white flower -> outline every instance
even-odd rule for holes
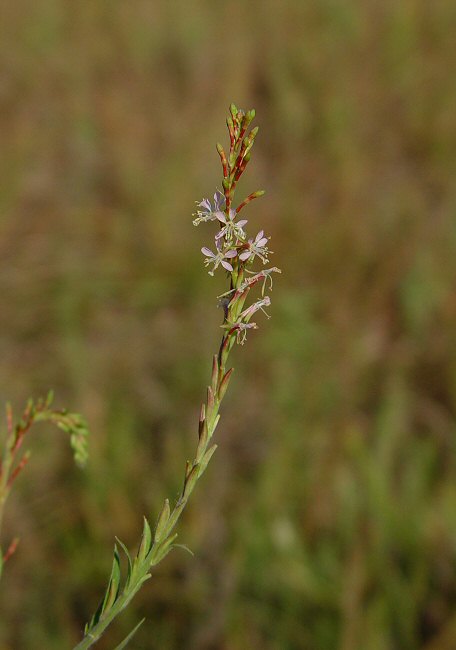
[[[224,210],[225,197],[221,192],[217,190],[214,195],[214,207],[212,207],[210,200],[206,198],[197,204],[200,208],[193,216],[197,217],[193,220],[193,224],[196,226],[203,222],[212,221],[218,219],[220,220],[220,216],[224,219],[223,208]]]
[[[220,231],[216,234],[216,239],[219,239],[223,237],[230,242],[237,239],[245,239],[246,235],[243,228],[248,221],[244,219],[235,223],[236,211],[230,208],[228,218],[224,213],[220,213],[217,218],[223,224],[224,224]]]
[[[236,249],[229,248],[223,251],[222,244],[220,239],[216,239],[216,246],[217,252],[215,253],[205,246],[200,250],[206,256],[205,263],[206,266],[213,265],[213,267],[209,274],[214,276],[214,272],[220,264],[228,271],[232,272],[234,267],[226,260],[236,257],[237,253]]]
[[[262,260],[264,264],[268,262],[268,257],[269,252],[267,246],[268,238],[264,236],[264,230],[259,231],[254,240],[253,239],[249,239],[245,249],[239,255],[239,257],[242,261],[253,260],[256,255]]]

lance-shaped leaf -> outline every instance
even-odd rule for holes
[[[145,620],[145,618],[143,618],[134,628],[122,642],[118,645],[116,647],[114,650],[123,650],[131,640]]]
[[[200,477],[204,472],[212,456],[217,448],[217,444],[214,444],[207,450],[202,459],[198,467],[199,467],[199,472],[198,477]]]
[[[126,546],[120,539],[116,537],[116,540],[124,552],[127,559],[127,576],[125,585],[125,589],[127,589],[130,583],[131,578],[133,569],[132,561],[128,550]]]
[[[170,510],[169,501],[170,500],[166,499],[163,507],[158,519],[155,531],[154,540],[156,544],[161,540],[166,529],[166,524],[168,523],[170,515]]]
[[[112,569],[107,589],[103,603],[101,613],[102,614],[110,609],[116,600],[119,592],[121,575],[120,568],[120,557],[117,549],[117,545],[115,545]]]
[[[164,542],[162,544],[158,549],[156,554],[151,563],[151,566],[158,564],[172,549],[174,545],[174,542],[178,535],[178,533],[175,533]]]
[[[186,478],[182,495],[182,499],[186,500],[193,490],[199,475],[199,465],[197,464],[192,467],[192,468]]]
[[[149,552],[151,548],[152,544],[152,535],[151,531],[150,526],[146,518],[144,517],[143,531],[142,536],[141,542],[136,556],[139,563],[142,563]]]

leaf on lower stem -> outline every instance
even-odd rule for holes
[[[136,633],[139,628],[143,623],[145,620],[145,618],[143,618],[128,635],[114,650],[123,650]]]

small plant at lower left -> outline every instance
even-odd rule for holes
[[[51,422],[68,435],[76,464],[82,468],[86,463],[88,458],[88,429],[86,421],[80,414],[52,408],[53,396],[52,390],[46,397],[36,400],[30,399],[17,422],[15,421],[11,405],[7,403],[6,410],[6,429],[3,452],[0,462],[0,534],[5,506],[14,483],[27,464],[31,455],[29,450],[24,450],[24,442],[28,439],[35,424],[39,422]],[[8,544],[5,551],[0,543],[0,578],[3,571],[3,567],[16,550],[19,540],[16,536]]]

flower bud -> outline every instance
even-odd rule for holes
[[[227,371],[222,380],[220,386],[218,394],[218,398],[220,402],[223,398],[226,392],[232,374],[234,370],[234,368],[232,368]]]
[[[155,531],[154,540],[156,542],[160,541],[160,540],[163,535],[165,528],[170,516],[170,510],[169,501],[170,500],[166,499],[164,505],[160,514],[158,520]]]

